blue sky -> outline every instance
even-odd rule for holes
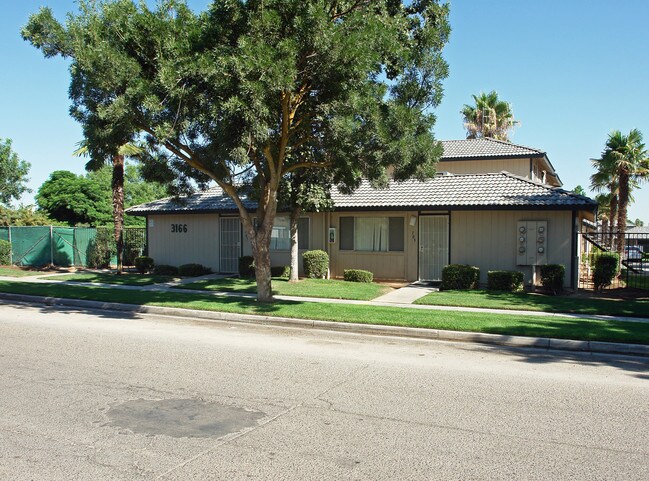
[[[513,1],[451,1],[452,36],[445,53],[451,72],[445,83],[445,96],[437,111],[436,137],[440,139],[459,139],[465,136],[459,111],[464,103],[471,103],[471,94],[495,89],[502,98],[512,103],[515,116],[522,122],[510,138],[514,142],[545,150],[569,190],[578,184],[587,188],[592,171],[589,159],[600,155],[609,131],[616,129],[626,132],[633,128],[641,129],[649,146],[649,30],[646,26],[649,4],[646,0],[579,0]],[[52,171],[60,169],[83,173],[84,160],[71,156],[81,139],[81,129],[68,115],[69,101],[67,97],[69,78],[66,62],[60,59],[44,59],[41,53],[19,38],[19,29],[41,5],[49,5],[60,20],[77,6],[72,0],[23,0],[19,2],[4,2],[0,25],[0,138],[13,138],[15,152],[32,164],[30,187],[35,191],[22,197],[23,203],[32,203],[34,193]],[[634,194],[636,202],[630,208],[629,217],[649,221],[649,184]],[[189,2],[195,9],[204,9],[208,1],[194,0]]]

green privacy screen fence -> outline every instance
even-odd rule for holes
[[[115,245],[112,228],[80,228],[44,226],[26,226],[24,227],[0,227],[0,240],[8,241],[12,244],[11,260],[12,264],[20,266],[36,266],[51,265],[67,267],[72,266],[85,267],[91,265],[93,256],[98,250],[112,253],[111,264],[117,264]],[[133,265],[133,258],[146,253],[146,228],[124,228],[124,265]]]

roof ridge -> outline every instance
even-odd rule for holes
[[[506,145],[520,147],[535,151],[539,153],[546,154],[546,152],[540,149],[533,147],[531,147],[526,145],[518,144],[512,142],[496,139],[489,137],[483,137],[482,139],[501,144]]]

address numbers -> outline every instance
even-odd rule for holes
[[[187,224],[171,224],[171,232],[174,233],[186,233],[188,232],[188,228]]]

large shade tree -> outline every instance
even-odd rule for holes
[[[31,166],[28,162],[20,159],[17,153],[13,151],[11,139],[0,139],[0,204],[9,205],[14,200],[18,200],[22,194],[29,191],[26,185],[28,179],[27,175]]]
[[[617,238],[616,247],[618,252],[623,253],[625,245],[625,233],[627,222],[627,211],[630,200],[632,200],[631,191],[649,177],[649,154],[645,147],[642,134],[638,129],[633,129],[626,135],[618,130],[612,131],[609,135],[603,152],[600,158],[593,160],[593,165],[597,170],[591,177],[591,185],[601,190],[605,185],[612,195],[610,204],[611,222],[617,215]]]
[[[509,133],[519,122],[514,119],[511,104],[500,99],[496,91],[492,91],[488,93],[481,92],[479,95],[472,95],[474,101],[474,105],[465,104],[461,111],[468,139],[472,139],[486,137],[504,141],[509,141]]]
[[[441,82],[447,75],[447,65],[440,54],[449,36],[448,7],[436,0],[215,0],[205,13],[195,14],[182,1],[161,1],[154,9],[128,0],[101,2],[80,0],[78,13],[68,15],[65,25],[60,24],[47,7],[31,17],[21,34],[48,57],[60,55],[71,59],[71,114],[81,122],[92,158],[111,158],[120,146],[144,136],[152,146],[166,149],[168,162],[158,164],[157,173],[172,173],[182,187],[190,179],[202,186],[212,179],[235,201],[255,259],[258,299],[272,300],[270,280],[270,240],[282,179],[297,171],[332,171],[334,183],[352,191],[366,177],[379,187],[387,182],[386,168],[393,166],[395,181],[432,176],[442,148],[431,133],[435,118],[430,109],[439,104],[442,94]],[[252,185],[260,194],[256,213],[247,212],[242,198]]]

